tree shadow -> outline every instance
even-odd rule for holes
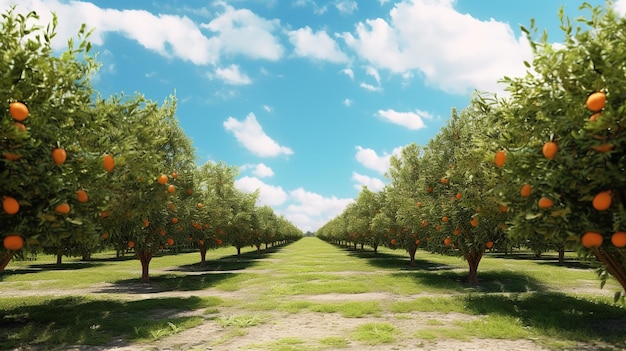
[[[347,252],[349,256],[352,256],[367,260],[370,265],[380,268],[402,270],[419,270],[438,271],[455,269],[456,267],[451,266],[427,260],[417,257],[415,258],[414,265],[410,265],[410,261],[408,255],[405,257],[395,254],[385,253],[381,252],[375,253],[373,251],[355,250],[352,248],[344,248],[342,249]]]
[[[226,256],[215,259],[207,259],[204,264],[199,262],[180,266],[170,269],[171,271],[192,272],[222,272],[243,270],[251,267],[258,263],[258,261],[265,259],[281,250],[284,246],[275,246],[264,249],[259,252],[255,251],[246,252],[239,255],[233,254],[235,255]]]
[[[553,292],[538,292],[527,294],[470,294],[463,297],[467,309],[477,314],[510,316],[520,321],[525,327],[530,329],[533,333],[556,340],[565,340],[588,343],[592,340],[595,345],[593,349],[618,350],[626,350],[626,340],[623,336],[626,332],[626,314],[622,305],[611,305],[606,303],[584,299]]]
[[[4,350],[21,348],[25,345],[39,349],[65,349],[64,345],[105,345],[116,339],[116,347],[128,346],[132,340],[145,339],[152,339],[161,332],[168,329],[168,323],[182,325],[192,317],[179,315],[185,312],[217,305],[222,301],[204,299],[197,297],[172,297],[153,299],[144,299],[135,301],[92,299],[76,296],[71,297],[53,298],[35,303],[16,304],[4,307],[4,312],[0,317],[0,349]]]
[[[100,266],[104,265],[102,263],[86,262],[71,262],[58,265],[54,263],[44,264],[32,264],[27,266],[21,267],[16,268],[6,269],[0,273],[0,282],[11,276],[15,276],[27,274],[34,274],[43,272],[48,271],[60,271],[73,270],[86,269]]]
[[[149,283],[141,283],[137,278],[129,279],[119,280],[108,286],[96,291],[98,293],[108,294],[113,293],[117,294],[121,293],[128,294],[155,294],[164,292],[179,291],[198,291],[213,287],[224,280],[236,277],[242,273],[236,273],[225,272],[221,273],[189,274],[173,274],[151,275]]]

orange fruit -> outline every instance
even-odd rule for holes
[[[441,180],[440,180],[442,184],[448,184],[448,182],[447,178],[443,177],[445,178],[441,178]]]
[[[451,245],[452,241],[453,240],[449,237],[446,237],[443,242],[445,246],[447,246]]]
[[[168,181],[169,180],[167,175],[163,174],[161,174],[157,179],[157,181],[158,183],[163,185],[167,183]]]
[[[175,217],[171,219],[171,222],[174,224],[178,223],[179,219],[178,221],[178,218]]]
[[[167,189],[168,192],[170,193],[174,193],[176,189],[174,185],[169,185]]]
[[[453,232],[454,235],[458,235],[462,232],[461,231],[459,228],[455,228]]]
[[[104,169],[108,172],[110,172],[114,169],[115,165],[115,162],[113,156],[109,154],[105,154],[103,157],[103,165]]]
[[[176,208],[175,204],[174,203],[170,203],[169,202],[168,207],[170,210],[175,210]]]
[[[600,247],[603,241],[603,237],[600,233],[591,231],[584,233],[582,237],[581,238],[581,244],[586,248]]]
[[[76,192],[76,197],[79,202],[84,203],[88,201],[88,195],[85,190],[84,190],[81,189]]]
[[[610,151],[614,148],[614,145],[612,144],[603,144],[601,145],[600,145],[592,147],[595,151],[604,153]]]
[[[205,240],[199,239],[198,242],[199,245],[202,246],[203,246],[205,242],[203,241]]]
[[[626,232],[623,231],[619,231],[614,233],[611,237],[611,243],[615,246],[619,248],[625,247],[626,245]]]
[[[499,150],[495,155],[494,161],[497,167],[502,168],[506,161],[506,154],[504,150]]]
[[[19,122],[14,122],[15,127],[21,132],[25,132],[27,130],[24,124],[23,124]]]
[[[456,194],[456,198],[457,200],[461,200],[462,199],[462,195],[460,192]]]
[[[172,246],[174,245],[174,241],[171,237],[169,238],[168,238],[166,242],[168,246]]]
[[[192,190],[188,188],[187,187],[186,192],[188,195],[192,195]]]
[[[423,226],[425,227],[429,226],[427,225],[429,224],[427,220],[423,220],[422,223]]]
[[[447,216],[443,216],[442,219],[443,222],[448,222],[449,218]]]
[[[438,232],[441,228],[441,226],[440,225],[436,225],[435,228]]]
[[[164,229],[160,229],[158,232],[160,236],[165,236],[166,233]]]
[[[531,195],[532,191],[532,186],[529,184],[525,184],[521,187],[520,194],[523,197],[528,197]]]
[[[201,209],[202,207],[203,209],[203,204],[202,203],[198,203],[197,206],[197,208]]]
[[[103,232],[101,236],[103,240],[104,239],[106,239],[110,236],[109,235],[107,232]]]
[[[149,218],[144,218],[143,223],[144,227],[148,227],[150,224],[149,220],[147,219]]]
[[[390,243],[392,244],[390,245],[396,245],[397,242],[396,239],[391,239]]]
[[[422,207],[422,205],[423,205],[421,201],[418,201],[416,205],[418,206],[416,207]]]
[[[429,186],[427,190],[429,193],[433,192],[433,187],[431,186]]]
[[[415,242],[416,245],[419,245],[421,242],[418,238]]]
[[[598,119],[601,115],[601,113],[599,112],[597,113],[595,113],[589,117],[589,121],[594,122],[598,120]]]
[[[107,210],[105,210],[101,212],[101,217],[104,218],[108,218],[110,216],[110,212]]]
[[[553,141],[549,141],[544,144],[542,150],[543,154],[546,159],[553,160],[558,150],[558,144]]]
[[[592,201],[592,204],[595,209],[599,211],[603,211],[608,209],[611,205],[612,199],[612,193],[609,189],[608,191],[604,191],[599,193],[595,195]]]
[[[14,198],[9,196],[4,196],[3,199],[3,209],[7,214],[12,215],[18,212],[20,208],[19,202]]]
[[[490,249],[493,247],[494,243],[492,241],[488,241],[487,243],[486,241],[486,246],[489,250]]]
[[[552,207],[554,204],[553,200],[550,200],[552,199],[545,197],[543,197],[538,200],[538,205],[540,208],[545,209]]]
[[[65,150],[61,148],[56,148],[52,150],[52,157],[55,165],[62,165],[66,160],[67,155]]]
[[[4,158],[10,161],[15,161],[21,158],[22,156],[22,155],[14,153],[8,152],[4,152],[3,155]]]
[[[135,242],[133,241],[128,241],[127,245],[128,245],[129,248],[134,248],[135,246]]]
[[[12,102],[9,106],[9,110],[10,114],[13,118],[15,120],[20,122],[25,120],[28,116],[29,115],[29,111],[27,107],[24,103],[20,102]]]
[[[500,212],[504,213],[508,212],[508,210],[507,206],[500,204],[498,205],[499,207]]]
[[[604,92],[596,91],[588,96],[586,102],[586,106],[589,110],[593,112],[597,112],[601,110],[605,107],[606,101],[606,95]]]
[[[172,178],[176,179],[178,178],[178,174],[176,172],[172,172],[171,175]]]
[[[478,224],[478,217],[473,217],[471,221],[470,220],[470,224],[474,227],[476,227]]]
[[[69,214],[70,210],[70,206],[66,203],[61,203],[55,207],[55,210],[57,213],[66,215]]]
[[[23,247],[24,243],[24,239],[19,235],[9,235],[4,238],[3,243],[4,247],[8,250],[13,251],[17,251],[21,249]]]

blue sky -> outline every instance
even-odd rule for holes
[[[79,1],[41,0],[0,0],[1,9],[17,3],[19,12],[36,10],[46,24],[54,11],[59,17],[58,35],[53,45],[61,50],[83,22],[95,29],[91,39],[102,67],[94,78],[95,87],[105,96],[121,92],[132,95],[137,91],[158,102],[175,93],[179,102],[177,116],[197,151],[198,163],[222,161],[241,169],[235,185],[246,192],[260,189],[259,205],[267,204],[304,231],[313,231],[344,210],[345,206],[356,197],[363,184],[376,192],[388,182],[384,176],[390,156],[408,143],[426,144],[446,122],[452,108],[464,109],[473,90],[500,92],[499,77],[524,74],[523,61],[530,59],[530,50],[518,27],[535,18],[539,27],[547,29],[553,43],[561,40],[557,12],[563,4],[567,14],[577,18],[580,2],[548,0],[505,1],[497,0],[375,0],[359,1],[279,0],[183,1],[109,0]],[[626,11],[626,0],[614,2],[621,13]],[[604,1],[589,1],[596,6]]]

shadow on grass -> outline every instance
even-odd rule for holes
[[[0,349],[7,350],[26,346],[47,349],[65,349],[64,345],[104,345],[121,336],[123,340],[154,339],[173,333],[174,329],[190,325],[192,319],[199,317],[179,316],[180,313],[218,305],[222,302],[218,299],[204,299],[196,297],[181,298],[173,297],[154,299],[144,299],[137,301],[109,300],[94,300],[82,297],[65,297],[35,301],[25,299],[21,304],[4,305],[0,299],[1,309],[3,313],[0,317]]]
[[[58,271],[73,270],[86,269],[100,266],[104,265],[102,263],[86,262],[70,262],[59,265],[54,263],[46,264],[32,264],[27,266],[16,268],[10,269],[6,269],[0,273],[0,282],[10,276],[15,276],[27,274],[34,274],[47,271]]]
[[[478,314],[510,316],[518,320],[535,334],[553,339],[574,341],[595,344],[594,350],[626,350],[626,340],[624,336],[626,332],[626,312],[623,305],[615,305],[569,296],[563,294],[542,292],[540,293],[503,295],[486,294],[474,295],[470,294],[464,297],[466,309]]]
[[[281,250],[284,246],[274,246],[260,251],[261,252],[254,251],[243,253],[239,255],[232,255],[210,260],[206,260],[204,264],[200,263],[201,262],[181,266],[171,269],[172,271],[193,272],[221,272],[242,270],[254,266],[259,260],[266,259],[271,255]]]
[[[373,251],[357,250],[351,248],[341,247],[344,251],[348,252],[349,255],[363,259],[367,259],[369,263],[373,266],[386,269],[413,270],[417,270],[438,271],[454,269],[457,268],[451,266],[426,260],[416,257],[415,263],[412,267],[407,253],[405,257],[399,255],[379,252],[375,254]]]
[[[100,289],[95,293],[115,293],[138,294],[149,294],[173,291],[197,291],[213,287],[226,279],[234,278],[240,275],[239,273],[226,273],[212,274],[214,273],[188,275],[182,274],[175,274],[151,275],[149,283],[142,283],[136,278],[131,279],[119,280],[110,286]]]

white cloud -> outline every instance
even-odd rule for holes
[[[230,116],[223,124],[226,130],[232,132],[239,143],[240,143],[247,149],[254,154],[261,157],[271,157],[278,156],[282,154],[287,155],[293,154],[293,151],[289,148],[278,144],[265,133],[262,127],[258,122],[254,114],[250,113],[242,122]]]
[[[353,70],[349,68],[346,68],[342,70],[341,73],[345,74],[353,80],[354,78],[354,74]]]
[[[338,63],[347,62],[348,58],[340,49],[335,40],[333,39],[323,30],[318,31],[314,33],[309,26],[293,31],[288,31],[287,34],[291,43],[295,48],[295,54],[300,57],[307,57],[315,60],[330,61],[328,62]]]
[[[235,187],[240,190],[246,192],[251,193],[257,190],[259,190],[258,206],[262,206],[266,205],[271,206],[277,206],[282,204],[287,200],[288,196],[286,192],[279,186],[268,185],[256,177],[250,177],[246,176],[235,180]]]
[[[504,75],[517,76],[525,73],[524,60],[530,60],[532,56],[528,43],[523,36],[517,37],[509,24],[494,20],[482,21],[474,18],[470,15],[457,12],[453,7],[456,1],[450,0],[415,0],[398,2],[389,13],[389,20],[377,18],[358,23],[354,33],[344,33],[340,36],[361,58],[376,68],[389,70],[394,73],[400,74],[414,70],[423,75],[428,83],[445,91],[464,94],[473,89],[492,91],[503,90],[496,82]]]
[[[360,87],[369,91],[376,92],[382,91],[382,88],[378,86],[375,86],[370,84],[364,83],[360,83]]]
[[[409,129],[410,130],[417,130],[425,127],[423,119],[432,119],[432,115],[427,112],[419,110],[415,110],[415,112],[398,112],[392,109],[388,109],[386,110],[378,110],[376,114],[379,117],[392,123],[400,125]]]
[[[340,13],[345,14],[351,14],[358,9],[358,5],[356,1],[348,0],[339,0],[335,2],[335,6]]]
[[[375,150],[367,148],[364,148],[360,146],[356,146],[357,152],[355,156],[357,161],[365,167],[376,171],[382,174],[388,171],[389,167],[389,162],[392,155],[398,155],[401,151],[403,147],[398,147],[393,150],[391,154],[387,153],[386,152],[379,156]]]
[[[253,174],[260,178],[266,177],[270,177],[274,175],[272,168],[262,163],[256,165],[255,169],[253,170]]]
[[[231,85],[247,85],[252,83],[251,79],[244,73],[239,70],[239,65],[232,64],[227,67],[223,68],[217,68],[214,74],[209,74],[207,75],[210,79],[217,78],[221,80],[225,83]]]
[[[268,105],[263,105],[262,108],[267,112],[271,112],[272,110],[272,108]]]
[[[626,15],[626,0],[618,0],[614,2],[614,10],[619,14],[622,16]]]
[[[380,5],[382,6],[386,4],[386,3],[390,1],[388,0],[379,0]]]
[[[301,187],[289,192],[290,200],[296,202],[287,207],[284,214],[285,218],[302,230],[305,231],[315,231],[330,220],[343,212],[348,204],[354,201],[353,199],[341,199],[334,196],[330,197],[325,197],[316,193],[307,191]]]
[[[343,102],[344,105],[348,107],[352,105],[353,102],[354,101],[348,98],[346,98]]]
[[[381,81],[379,72],[373,67],[370,66],[366,68],[366,74],[373,77],[376,81],[379,86]]]
[[[326,5],[322,6],[319,6],[315,1],[311,0],[297,0],[293,3],[295,7],[296,6],[301,7],[306,7],[307,5],[311,5],[313,9],[314,14],[320,15],[325,13],[326,11],[327,13],[327,7]]]
[[[381,179],[377,178],[371,177],[357,173],[358,172],[353,172],[352,179],[356,181],[355,188],[360,191],[363,186],[367,186],[368,189],[374,192],[377,192],[383,189],[385,185]]]

